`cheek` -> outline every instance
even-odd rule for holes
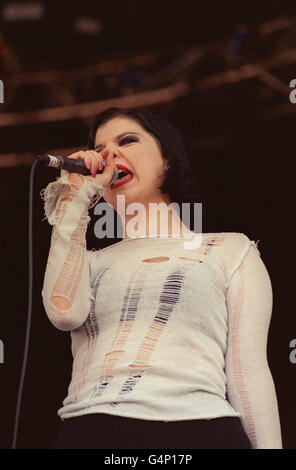
[[[164,166],[162,160],[159,159],[158,155],[152,155],[150,153],[150,158],[144,159],[140,162],[137,164],[135,164],[135,170],[139,176],[140,177],[142,178],[143,182],[145,182],[145,180],[150,183],[156,180],[162,175],[165,170],[164,171]]]

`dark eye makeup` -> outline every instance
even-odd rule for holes
[[[134,136],[126,136],[119,141],[119,145],[121,146],[126,144],[134,142],[138,142],[139,141],[138,137]],[[100,148],[95,151],[98,152],[98,153],[102,151],[103,149],[104,148]]]
[[[137,142],[139,139],[137,137],[133,136],[127,136],[120,140],[119,144],[122,145],[124,145],[124,143]]]

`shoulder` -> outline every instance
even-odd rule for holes
[[[220,232],[218,233],[210,233],[204,234],[206,240],[212,239],[217,246],[224,268],[228,280],[229,280],[250,251],[253,251],[253,256],[260,258],[260,253],[257,247],[257,242],[249,238],[246,234],[238,232]]]
[[[230,254],[231,256],[231,253],[236,254],[236,253],[246,249],[251,245],[255,243],[254,241],[249,238],[246,234],[238,232],[222,232],[223,238],[223,247],[226,254]]]
[[[243,233],[235,232],[219,232],[215,233],[203,233],[204,243],[208,243],[212,240],[213,244],[220,247],[221,252],[226,256],[231,256],[241,251],[242,250],[246,249],[251,245],[256,245],[256,243]]]

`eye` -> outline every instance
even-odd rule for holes
[[[133,136],[129,136],[122,138],[119,143],[120,146],[130,143],[134,142],[138,142],[140,140],[137,137]],[[98,154],[100,152],[104,149],[102,148],[100,148],[95,150]]]
[[[122,140],[118,143],[121,145],[125,145],[126,143],[137,142],[138,142],[138,138],[133,136],[128,136],[121,139]]]

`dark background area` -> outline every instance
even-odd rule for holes
[[[0,8],[0,78],[4,84],[4,103],[0,103],[0,174],[2,271],[1,280],[3,305],[0,326],[0,338],[4,344],[4,363],[0,365],[1,390],[0,403],[0,448],[11,447],[16,403],[23,357],[28,305],[28,223],[29,183],[31,164],[39,153],[68,155],[80,149],[86,149],[88,130],[96,113],[105,107],[105,100],[112,100],[112,104],[136,104],[160,113],[180,130],[187,145],[203,207],[203,232],[242,232],[255,241],[260,240],[258,247],[272,280],[274,304],[268,344],[268,360],[277,392],[284,448],[296,448],[295,428],[296,414],[294,399],[296,365],[289,360],[290,341],[296,337],[294,297],[295,245],[294,177],[296,104],[290,102],[290,81],[296,77],[296,7],[294,1],[228,2],[104,2],[85,0],[81,2],[34,1],[35,10],[25,1],[1,1]],[[51,228],[44,218],[40,190],[59,175],[55,170],[36,166],[34,181],[34,291],[29,353],[22,401],[17,448],[51,448],[61,425],[57,412],[66,396],[71,374],[70,333],[56,330],[46,317],[41,298],[41,292],[50,242]],[[110,241],[96,239],[93,230],[95,215],[88,227],[87,248],[106,246]],[[173,90],[171,99],[165,98],[165,88]],[[159,90],[159,99],[152,93]]]

